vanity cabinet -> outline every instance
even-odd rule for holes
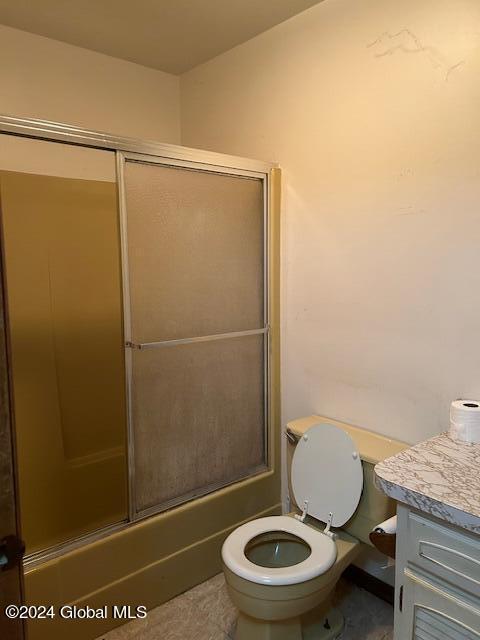
[[[480,640],[480,535],[452,525],[400,503],[398,507],[395,618],[395,640]]]

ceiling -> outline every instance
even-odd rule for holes
[[[0,23],[20,29],[175,74],[179,74],[226,51],[319,2],[318,0],[66,0],[0,0]]]

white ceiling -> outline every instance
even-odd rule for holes
[[[319,2],[319,0],[36,0],[0,0],[0,23],[30,32],[172,73],[179,74],[245,41]]]

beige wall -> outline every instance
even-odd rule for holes
[[[0,113],[22,117],[30,117],[62,122],[116,134],[178,144],[180,134],[179,113],[178,77],[162,72],[0,25]]]
[[[478,302],[477,214],[480,143],[480,128],[476,125],[480,90],[476,77],[480,67],[480,6],[476,0],[362,0],[325,0],[313,8],[182,76],[182,142],[188,145],[279,161],[284,168],[283,231],[284,420],[315,411],[414,442],[446,426],[448,403],[453,397],[480,395],[479,350],[475,348]],[[57,120],[114,133],[179,143],[178,77],[0,25],[0,113]]]
[[[413,443],[447,427],[449,401],[459,396],[480,396],[480,295],[480,123],[480,3],[476,0],[325,0],[311,9],[182,76],[181,89],[183,144],[280,162],[283,170],[283,421],[312,413],[330,416]]]

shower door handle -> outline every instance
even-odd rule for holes
[[[128,340],[125,344],[125,347],[128,348],[139,350],[141,350],[143,347],[144,346],[140,343],[136,343],[129,341]]]
[[[241,337],[251,335],[268,334],[270,329],[269,324],[264,327],[259,329],[251,329],[247,330],[216,334],[187,338],[173,339],[153,342],[137,343],[127,340],[124,347],[136,350],[140,350],[173,346],[178,345],[219,340]]]

